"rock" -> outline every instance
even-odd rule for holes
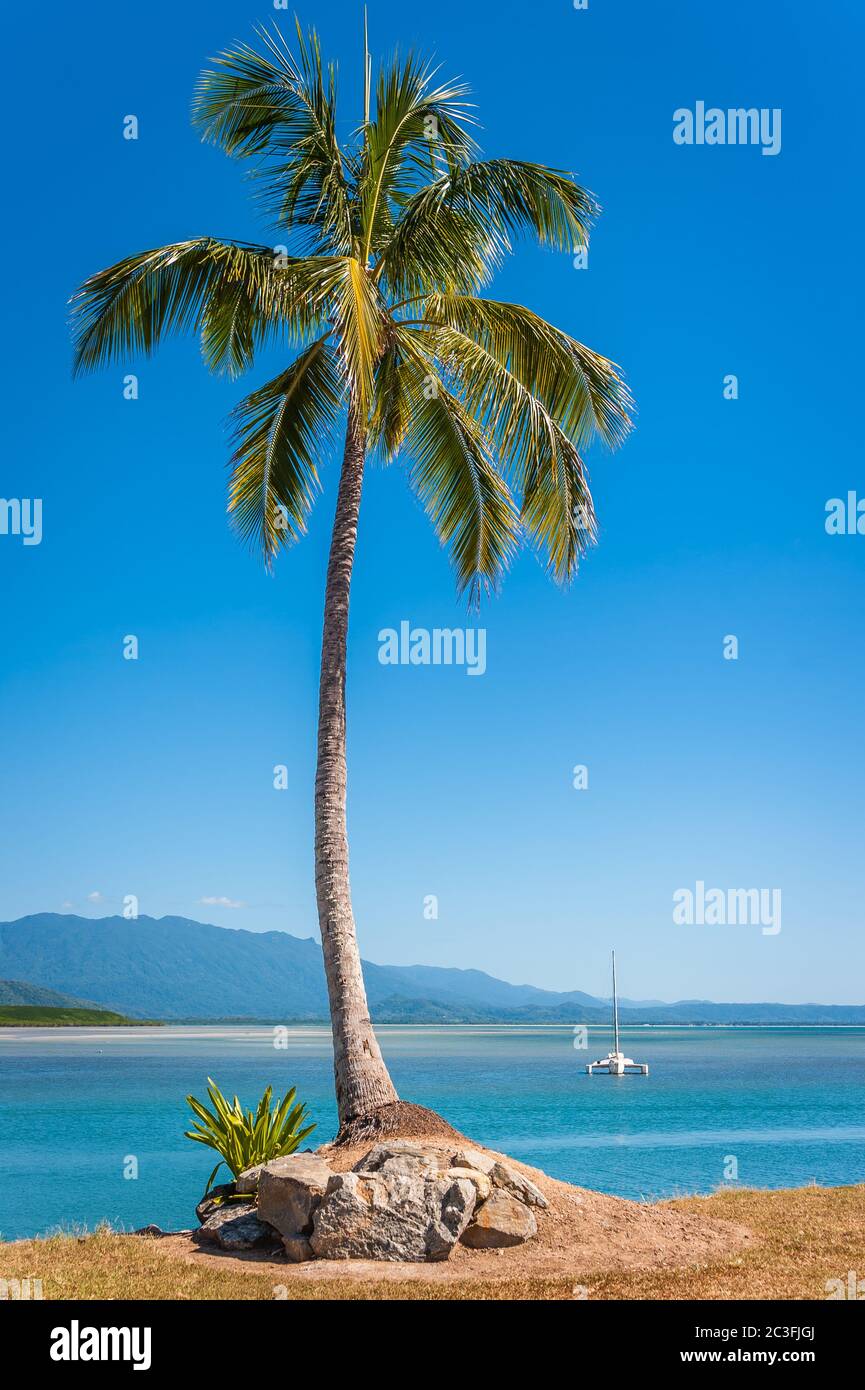
[[[138,1236],[146,1236],[155,1238],[164,1236],[166,1233],[157,1224],[150,1224],[136,1230],[134,1234]]]
[[[515,1170],[500,1163],[496,1162],[489,1173],[493,1184],[497,1188],[505,1189],[508,1193],[527,1205],[546,1209],[549,1204],[547,1200],[534,1183]]]
[[[459,1167],[465,1167],[479,1171],[489,1176],[498,1161],[490,1156],[474,1148],[466,1148],[457,1151],[453,1160],[453,1165]]]
[[[310,1244],[308,1237],[301,1235],[283,1237],[283,1245],[287,1258],[294,1263],[306,1262],[314,1259],[315,1255]]]
[[[434,1154],[416,1154],[406,1153],[387,1156],[376,1170],[386,1174],[411,1178],[436,1178],[442,1174],[441,1164]]]
[[[469,1180],[380,1170],[334,1174],[314,1217],[314,1229],[309,1244],[319,1258],[397,1261],[445,1260],[471,1219],[476,1203],[475,1188]]]
[[[234,1181],[229,1183],[222,1184],[210,1189],[196,1206],[196,1215],[201,1223],[206,1222],[211,1215],[222,1209],[225,1199],[233,1195],[235,1191]]]
[[[259,1219],[254,1204],[250,1202],[231,1201],[216,1210],[194,1234],[193,1239],[200,1244],[215,1244],[227,1251],[249,1250],[264,1246],[272,1246],[278,1239],[278,1235],[271,1226]]]
[[[271,1161],[262,1167],[258,1182],[258,1211],[260,1219],[272,1226],[285,1238],[312,1233],[314,1214],[334,1173],[327,1163],[315,1154],[293,1154]]]
[[[239,1194],[255,1195],[257,1193],[260,1174],[265,1165],[259,1164],[241,1173],[236,1180],[235,1185],[235,1191]]]
[[[461,1237],[463,1244],[474,1249],[493,1249],[520,1244],[537,1235],[537,1223],[533,1213],[526,1205],[499,1188],[480,1208],[475,1219]]]
[[[477,1204],[477,1193],[472,1183],[464,1179],[453,1179],[446,1177],[435,1180],[432,1208],[435,1212],[437,1193],[444,1189],[441,1195],[440,1211],[428,1239],[428,1251],[430,1260],[447,1260],[454,1246],[468,1226]]]
[[[478,1205],[490,1196],[492,1189],[492,1184],[489,1176],[479,1170],[464,1166],[455,1166],[448,1169],[447,1176],[452,1179],[464,1179],[471,1182],[475,1188]]]
[[[385,1170],[410,1176],[444,1174],[450,1166],[450,1156],[447,1150],[424,1146],[411,1141],[394,1140],[389,1142],[377,1144],[355,1165],[354,1171],[372,1172]]]

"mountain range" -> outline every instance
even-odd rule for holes
[[[50,1004],[47,994],[56,993],[58,1003],[103,1006],[140,1019],[293,1022],[325,1021],[329,1014],[320,945],[314,938],[300,938],[278,931],[258,933],[225,928],[178,917],[92,919],[63,914],[38,914],[0,925],[0,1002]],[[557,992],[505,982],[481,971],[417,965],[404,967],[362,963],[372,1017],[376,1022],[440,1022],[607,1023],[610,1015],[609,1001],[580,991]],[[865,1024],[865,1006],[802,1004],[634,1001],[620,1000],[622,1023]]]

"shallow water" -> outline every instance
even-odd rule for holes
[[[610,1050],[607,1031],[591,1029],[588,1050],[576,1051],[570,1027],[393,1027],[378,1030],[399,1093],[442,1112],[460,1131],[564,1179],[627,1197],[654,1198],[716,1189],[733,1171],[742,1185],[769,1187],[865,1182],[865,1029],[624,1029],[621,1044],[628,1055],[650,1064],[650,1077],[585,1076],[583,1066]],[[278,1093],[294,1083],[319,1127],[307,1143],[324,1142],[335,1130],[329,1033],[321,1027],[287,1029],[287,1048],[275,1048],[273,1028],[204,1026],[148,1029],[0,1029],[0,1235],[7,1239],[105,1220],[129,1230],[153,1221],[167,1229],[187,1227],[216,1155],[182,1138],[188,1122],[185,1094],[204,1096],[207,1075],[250,1106],[269,1082]],[[131,1158],[137,1161],[138,1178],[123,1178]]]

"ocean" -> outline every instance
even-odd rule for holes
[[[628,1055],[651,1066],[649,1077],[585,1076],[585,1062],[605,1055],[611,1045],[607,1030],[591,1028],[587,1050],[575,1049],[571,1027],[393,1026],[377,1030],[400,1095],[438,1110],[462,1132],[562,1179],[624,1197],[650,1200],[709,1191],[726,1184],[775,1188],[812,1183],[835,1185],[865,1181],[865,1028],[625,1028],[621,1044]],[[182,1137],[191,1117],[184,1101],[189,1091],[204,1100],[207,1075],[251,1107],[269,1082],[278,1094],[294,1084],[318,1126],[306,1144],[324,1143],[336,1130],[329,1033],[324,1027],[194,1026],[123,1029],[0,1029],[0,1238],[6,1240],[108,1222],[124,1230],[155,1223],[168,1230],[195,1225],[194,1207],[217,1156]]]

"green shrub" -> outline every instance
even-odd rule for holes
[[[295,1104],[296,1091],[294,1087],[271,1108],[272,1087],[268,1086],[260,1100],[256,1112],[243,1110],[237,1096],[229,1103],[212,1078],[208,1078],[208,1094],[215,1110],[211,1112],[191,1094],[186,1099],[198,1121],[184,1136],[215,1149],[222,1157],[209,1177],[205,1192],[209,1191],[215,1176],[224,1161],[235,1179],[248,1168],[294,1152],[316,1126],[311,1124],[301,1129],[308,1114],[305,1104]]]

